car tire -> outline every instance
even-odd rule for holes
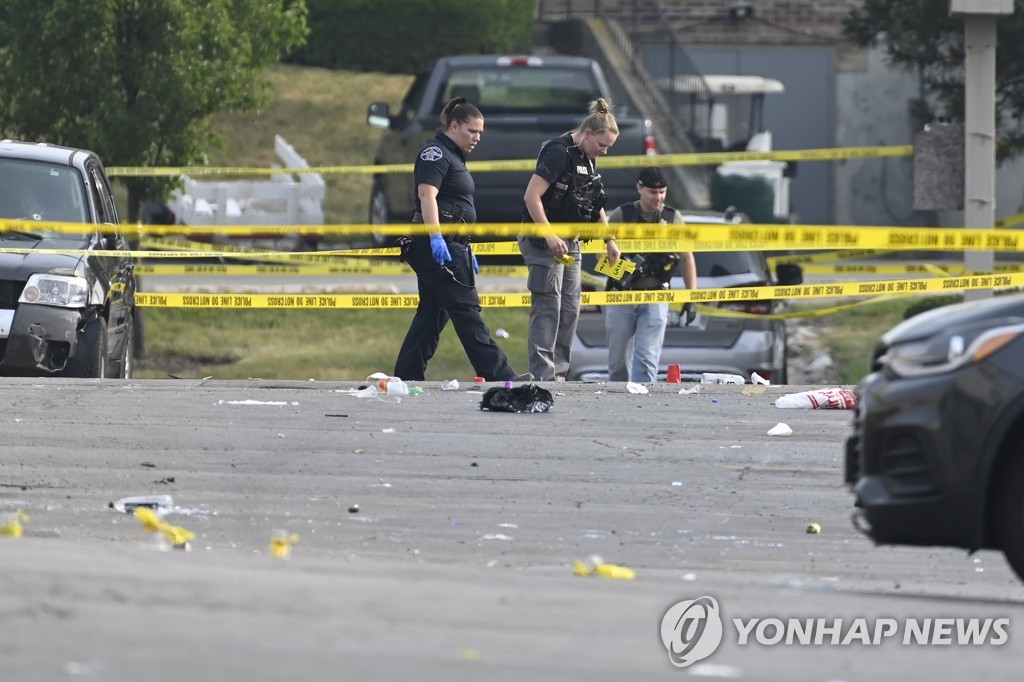
[[[107,371],[107,323],[103,317],[99,316],[88,322],[79,336],[75,354],[69,359],[61,376],[84,378],[105,378]]]
[[[369,223],[376,225],[389,224],[393,222],[390,205],[387,195],[384,189],[382,180],[374,179],[369,208]],[[374,232],[372,235],[373,242],[378,247],[389,245],[389,237],[383,234]]]
[[[1003,464],[997,471],[998,479],[996,483],[994,514],[994,523],[997,540],[1009,564],[1020,579],[1024,581],[1024,450],[1018,448]]]

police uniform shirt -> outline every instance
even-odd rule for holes
[[[594,173],[594,168],[592,164],[580,151],[578,147],[573,141],[571,133],[566,133],[550,143],[546,144],[539,155],[534,173],[552,184],[541,199],[546,207],[548,194],[555,190],[554,183],[566,175],[576,175],[575,185],[577,187],[587,183]],[[528,211],[524,210],[524,218],[530,220]]]
[[[468,224],[477,221],[473,196],[475,185],[472,176],[468,170],[461,150],[445,133],[438,133],[420,153],[415,161],[414,180],[414,189],[421,184],[427,184],[438,188],[437,202],[439,210],[459,216]],[[415,198],[416,210],[421,212],[421,203],[417,192]],[[441,222],[446,222],[442,216]]]

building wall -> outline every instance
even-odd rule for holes
[[[870,146],[913,145],[914,133],[909,113],[910,102],[919,95],[919,80],[914,74],[888,66],[882,49],[876,48],[866,52],[861,68],[852,67],[848,59],[846,69],[835,74],[836,115],[835,138],[837,146]],[[834,161],[835,175],[834,223],[845,225],[927,225],[935,220],[933,213],[913,211],[913,161],[911,156]]]

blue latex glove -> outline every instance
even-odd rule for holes
[[[477,258],[474,253],[470,249],[470,253],[472,261],[473,271],[478,274],[480,271],[479,264]]]
[[[447,244],[442,235],[430,235],[430,242],[433,258],[440,266],[444,266],[448,262],[452,260]]]

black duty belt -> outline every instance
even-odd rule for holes
[[[447,242],[452,242],[459,243],[463,245],[469,245],[471,241],[471,236],[467,235],[451,234],[441,234]],[[457,222],[464,222],[461,220],[452,220],[453,216],[445,211],[440,211],[442,224]],[[422,213],[418,210],[414,210],[411,217],[411,222],[415,224],[423,224]]]

